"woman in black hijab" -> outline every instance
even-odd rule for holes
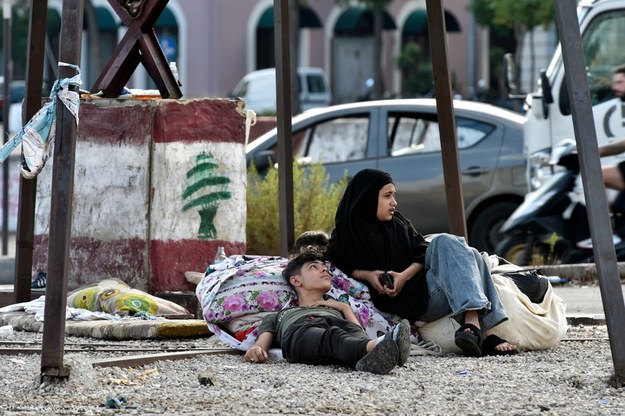
[[[384,171],[373,169],[366,169],[357,173],[348,185],[336,213],[335,224],[325,256],[332,264],[368,286],[374,305],[382,311],[395,314],[412,322],[419,320],[427,322],[436,320],[450,313],[462,324],[455,336],[455,342],[467,355],[508,354],[516,352],[515,346],[494,335],[483,338],[483,333],[507,319],[500,302],[485,261],[477,250],[467,246],[463,239],[449,234],[438,234],[429,242],[415,230],[411,223],[396,210],[395,185],[390,175]]]

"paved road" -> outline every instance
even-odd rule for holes
[[[567,315],[576,314],[603,314],[604,310],[599,285],[593,285],[591,286],[555,286],[554,289],[557,294],[564,299],[567,305]],[[625,285],[622,285],[622,289],[625,297]]]

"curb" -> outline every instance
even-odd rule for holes
[[[573,326],[579,326],[583,325],[587,326],[606,325],[605,314],[601,313],[596,314],[567,314],[566,319],[568,325]]]
[[[581,284],[583,282],[595,281],[599,279],[595,263],[581,263],[579,264],[547,265],[544,265],[532,267],[527,267],[528,269],[533,268],[537,268],[541,270],[544,275],[565,277],[567,281]],[[617,265],[620,279],[623,281],[625,278],[625,262],[619,262]]]

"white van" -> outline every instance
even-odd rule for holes
[[[625,64],[625,55],[623,51],[623,42],[625,23],[625,0],[581,0],[578,5],[578,14],[585,60],[598,144],[601,145],[625,138],[625,103],[611,93],[611,82],[613,71],[618,65]],[[549,174],[548,163],[552,150],[557,143],[566,138],[575,138],[574,133],[569,98],[564,77],[564,68],[561,50],[558,47],[548,68],[539,75],[539,88],[526,97],[527,109],[524,136],[528,162],[530,184],[534,190],[541,185]],[[625,159],[625,154],[600,159],[603,165],[612,164]]]
[[[245,75],[238,83],[231,94],[232,97],[239,97],[244,100],[246,104],[246,108],[254,110],[259,115],[276,114],[276,77],[275,68],[270,68],[251,72]],[[311,67],[300,67],[298,70],[300,106],[301,112],[311,108],[327,106],[331,104],[331,94],[329,89],[327,77],[323,69]]]

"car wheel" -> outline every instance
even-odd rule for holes
[[[498,254],[495,249],[502,239],[499,234],[499,230],[503,224],[517,208],[521,204],[513,202],[507,201],[493,204],[479,211],[472,222],[469,232],[470,245],[481,251],[485,251],[492,254]]]

